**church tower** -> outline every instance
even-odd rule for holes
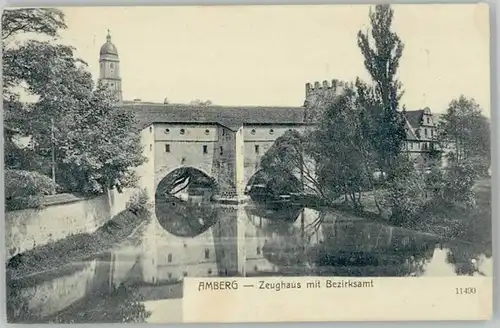
[[[108,29],[108,33],[106,43],[104,43],[100,49],[100,56],[99,60],[100,66],[100,71],[99,80],[103,82],[116,97],[119,102],[123,101],[122,100],[122,89],[120,73],[120,65],[117,48],[111,41],[111,36]]]

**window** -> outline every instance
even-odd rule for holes
[[[152,144],[150,144],[150,151],[152,151]]]
[[[208,272],[209,275],[212,274],[212,270],[210,267],[207,272]]]
[[[257,271],[258,271],[258,266],[254,266],[254,270]]]
[[[225,136],[225,131],[226,133],[225,129],[222,129],[222,135]]]
[[[169,134],[170,132],[171,131],[167,128],[166,130],[165,128],[165,134]]]
[[[424,130],[424,134],[427,138],[428,135],[428,132],[426,128]]]
[[[254,129],[252,129],[251,132],[252,135],[255,135],[256,134],[256,130]]]
[[[173,262],[172,261],[172,254],[169,253],[167,257],[168,264],[169,263]]]
[[[183,273],[184,278],[185,277],[189,275],[188,274],[185,270]]]
[[[255,145],[255,153],[258,154],[259,154],[260,148],[259,150],[259,145]]]
[[[205,254],[205,259],[209,259],[210,251],[209,249],[205,249],[205,253],[204,256]]]
[[[180,134],[183,135],[185,134],[185,129],[180,129]]]
[[[110,68],[113,69],[114,68],[114,64],[112,63],[110,63]]]
[[[220,150],[220,155],[223,155],[223,148],[221,145]]]
[[[431,123],[430,122],[430,118],[428,116],[426,119],[427,124]]]
[[[170,145],[169,144],[165,144],[165,152],[169,153],[170,151]]]
[[[274,129],[270,129],[269,134],[274,134]]]
[[[206,136],[207,135],[211,132],[207,129],[205,131]]]
[[[185,242],[183,245],[184,248],[187,248],[187,244]]]
[[[168,278],[171,279],[172,277],[172,273],[168,273]]]
[[[260,247],[257,247],[256,251],[258,256],[259,255],[261,254],[261,250]]]
[[[152,127],[150,125],[149,130],[150,134],[152,131]]]
[[[203,154],[207,154],[208,152],[208,146],[207,145],[203,145]]]

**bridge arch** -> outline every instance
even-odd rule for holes
[[[186,169],[192,169],[198,171],[202,173],[206,176],[213,179],[213,177],[210,171],[205,168],[200,166],[186,165],[180,165],[176,166],[165,166],[161,168],[155,172],[155,192],[158,187],[160,183],[163,180],[168,176],[174,172],[179,170]]]
[[[201,234],[207,230],[217,222],[217,216],[216,209],[210,201],[216,188],[217,184],[214,178],[210,177],[207,173],[195,167],[189,166],[182,166],[175,169],[171,170],[160,179],[155,190],[155,211],[156,217],[160,226],[170,233],[178,237],[195,237]]]
[[[281,190],[285,193],[296,192],[300,192],[302,185],[299,177],[292,175],[286,177],[280,176],[278,177],[268,176],[266,172],[261,168],[258,168],[249,178],[245,185],[245,193],[248,194],[257,187],[264,189],[277,190]]]

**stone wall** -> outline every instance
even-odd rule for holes
[[[220,139],[221,129],[218,125],[214,124],[201,125],[193,124],[154,124],[154,133],[150,143],[154,143],[149,158],[153,168],[153,174],[150,176],[154,178],[153,196],[157,186],[163,178],[173,171],[181,167],[192,167],[199,170],[208,176],[214,177],[214,162],[219,155],[221,143]],[[150,137],[144,134],[142,139]]]
[[[29,286],[18,289],[9,299],[9,305],[15,317],[34,316],[39,318],[52,315],[64,309],[87,296],[89,286],[91,285],[94,278],[96,261],[79,264],[76,266],[74,272],[64,275],[58,277],[33,286]]]
[[[6,256],[7,260],[18,254],[42,245],[60,240],[68,236],[83,233],[92,233],[118,213],[124,209],[134,190],[127,190],[121,194],[115,191],[92,198],[79,198],[69,194],[63,194],[46,197],[43,202],[46,206],[41,209],[27,209],[9,212],[5,212],[5,234]]]

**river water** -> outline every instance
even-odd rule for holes
[[[493,266],[489,251],[482,246],[460,241],[443,242],[434,236],[363,220],[331,212],[320,212],[308,208],[263,206],[253,203],[238,207],[217,205],[189,204],[168,201],[157,205],[156,215],[142,225],[126,240],[111,251],[91,257],[86,261],[71,263],[63,267],[8,283],[8,314],[10,322],[152,322],[161,323],[182,321],[182,282],[185,277],[234,276],[299,276],[303,275],[354,276],[423,276],[492,275]]]

